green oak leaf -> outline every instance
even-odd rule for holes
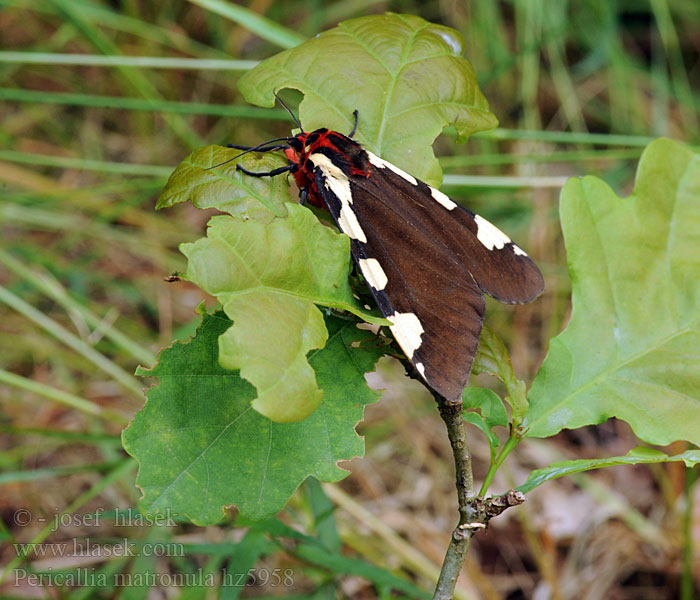
[[[366,320],[384,322],[367,313],[356,303],[348,282],[349,265],[349,239],[321,225],[309,210],[297,204],[287,203],[288,218],[265,223],[228,216],[216,216],[210,220],[206,238],[179,246],[188,259],[186,278],[217,298],[234,324],[219,340],[219,358],[223,367],[240,370],[241,376],[255,386],[259,392],[252,406],[262,414],[278,422],[301,421],[317,408],[322,398],[315,374],[307,359],[308,351],[323,347],[327,335],[322,314],[315,304],[351,311]]]
[[[627,464],[641,464],[682,461],[689,468],[700,463],[700,450],[690,450],[678,455],[669,456],[658,450],[646,447],[638,447],[631,450],[624,456],[612,457],[597,459],[581,459],[558,462],[552,464],[548,467],[531,472],[526,482],[515,490],[527,493],[547,481],[580,472],[612,466]]]
[[[230,369],[239,369],[242,377],[256,386],[258,393],[252,405],[255,410],[277,422],[288,422],[299,421],[315,410],[322,399],[322,394],[317,385],[316,376],[306,357],[310,350],[323,347],[326,341],[327,334],[322,313],[311,301],[288,296],[275,290],[245,290],[241,295],[228,293],[221,296],[225,312],[236,322],[219,340],[219,354],[221,365]]]
[[[265,60],[239,80],[239,88],[249,102],[263,106],[274,106],[274,92],[283,88],[293,88],[302,92],[304,97],[299,107],[299,118],[308,131],[323,127],[349,133],[353,126],[353,110],[359,110],[359,125],[355,138],[368,149],[431,185],[439,186],[443,174],[430,146],[446,125],[452,124],[456,127],[460,141],[465,141],[473,133],[493,128],[498,124],[479,88],[475,73],[470,63],[462,56],[463,42],[458,32],[411,15],[386,14],[348,20],[302,44]]]
[[[326,318],[328,340],[324,348],[310,352],[309,359],[325,398],[318,409],[303,421],[295,423],[275,423],[251,408],[256,390],[235,372],[223,368],[219,363],[217,341],[232,325],[221,311],[213,315],[205,314],[195,337],[186,343],[178,342],[161,352],[159,363],[151,370],[139,369],[137,374],[158,377],[159,383],[148,391],[148,401],[122,435],[124,449],[140,463],[136,483],[143,493],[139,508],[147,515],[167,511],[187,518],[197,525],[211,524],[222,520],[225,506],[236,505],[244,518],[262,520],[280,511],[296,488],[310,475],[324,481],[337,481],[349,474],[336,463],[364,454],[364,443],[355,430],[356,423],[363,417],[364,406],[377,400],[379,394],[368,388],[363,375],[373,369],[382,352],[373,333],[357,328],[354,322],[332,316]]]
[[[241,151],[217,146],[207,146],[194,150],[172,173],[157,202],[156,209],[166,208],[190,200],[196,208],[205,209],[212,208],[237,216],[245,216],[268,223],[275,217],[285,217],[287,213],[285,203],[291,200],[288,183],[285,177],[252,178],[236,170],[236,165],[240,164],[250,170],[266,172],[286,164],[284,157],[273,153],[258,155],[246,154],[237,161],[230,160]]]
[[[489,443],[492,460],[495,459],[495,452],[500,444],[500,440],[492,429],[497,426],[508,427],[508,417],[502,399],[491,389],[468,386],[464,391],[462,396],[464,409],[464,419],[481,430],[486,436]]]
[[[513,427],[519,427],[527,411],[528,405],[526,382],[516,378],[508,351],[504,343],[499,337],[486,323],[482,329],[479,344],[472,371],[474,375],[485,373],[497,378],[505,385],[508,393],[504,400],[512,407]]]
[[[523,426],[531,437],[553,436],[563,428],[575,428],[616,417],[629,423],[638,437],[651,444],[666,445],[680,439],[700,444],[700,157],[674,141],[663,139],[650,143],[641,158],[633,194],[621,199],[603,182],[593,176],[568,181],[561,193],[561,216],[572,283],[572,315],[565,331],[552,340],[547,356],[529,394],[530,406]]]

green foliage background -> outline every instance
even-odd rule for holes
[[[2,540],[42,541],[52,534],[50,526],[18,527],[7,516],[26,506],[34,515],[81,514],[135,506],[141,493],[133,488],[135,464],[120,451],[119,431],[143,405],[143,383],[132,375],[137,365],[155,365],[157,351],[175,339],[187,340],[202,318],[194,313],[204,296],[188,283],[166,284],[163,277],[186,266],[177,244],[202,237],[208,215],[181,204],[154,214],[155,199],[175,166],[195,148],[226,142],[253,143],[289,133],[290,121],[284,111],[250,106],[236,89],[239,78],[259,60],[293,46],[344,19],[387,9],[418,15],[457,29],[500,128],[456,146],[457,132],[448,128],[436,145],[446,191],[513,235],[543,265],[549,293],[537,304],[518,311],[489,306],[490,323],[513,350],[516,375],[531,380],[551,338],[568,322],[569,282],[557,215],[558,191],[565,176],[594,174],[611,186],[610,202],[622,202],[631,190],[637,158],[653,137],[665,136],[698,145],[698,72],[693,69],[700,18],[696,2],[609,3],[605,2],[409,3],[271,3],[262,18],[241,5],[220,2],[118,3],[82,0],[4,0],[0,7],[0,351]],[[382,382],[390,388],[383,401],[369,406],[367,436],[373,476],[358,466],[343,488],[303,487],[279,519],[252,528],[231,544],[235,529],[230,519],[204,532],[185,524],[166,528],[130,528],[131,542],[189,540],[184,559],[107,560],[97,568],[100,573],[240,572],[252,566],[295,563],[295,593],[337,594],[343,582],[363,577],[365,593],[388,596],[390,588],[418,598],[421,593],[406,578],[429,590],[436,573],[421,523],[452,522],[450,461],[431,402],[381,363]],[[673,466],[624,474],[612,469],[603,479],[572,478],[578,487],[549,483],[550,504],[534,504],[543,513],[560,498],[571,513],[583,494],[596,493],[619,521],[596,520],[587,531],[606,540],[604,551],[581,555],[545,525],[526,519],[500,526],[499,539],[523,540],[503,551],[490,536],[479,541],[483,572],[512,572],[511,576],[483,577],[476,587],[458,587],[458,598],[496,595],[545,582],[554,591],[561,585],[553,565],[570,564],[566,584],[586,588],[585,572],[611,572],[607,594],[631,584],[692,598],[692,559],[678,576],[678,556],[691,557],[683,540],[692,540],[691,485],[684,489]],[[523,461],[527,469],[567,458],[622,456],[636,442],[621,423],[608,423],[593,444],[587,432],[560,435],[555,446],[529,443]],[[255,208],[263,221],[284,210],[281,187],[273,197],[251,188],[236,208],[214,201],[228,213]],[[112,513],[102,529],[79,527],[57,533],[107,542],[125,535]],[[622,567],[607,553],[628,543],[657,550],[654,570],[636,554]],[[105,598],[113,591],[88,584],[70,594]],[[423,482],[427,472],[432,488],[428,497],[407,489],[407,482]],[[503,436],[499,414],[482,414],[487,430]],[[389,524],[388,531],[357,507],[362,501]],[[2,556],[3,566],[33,565],[34,560]],[[391,517],[398,508],[411,516],[409,529]],[[123,591],[124,598],[148,593],[146,584]],[[201,597],[202,590],[192,585],[181,590],[181,597]],[[474,433],[475,455],[490,448]],[[247,589],[225,589],[229,597],[246,596]],[[168,69],[156,60],[136,61],[134,57],[165,57]],[[657,458],[644,454],[631,459],[647,463]],[[585,199],[574,189],[571,206]],[[504,490],[510,482],[496,479],[495,486]],[[259,197],[274,200],[259,210]],[[349,114],[337,125],[349,130]],[[512,569],[514,554],[525,567]]]

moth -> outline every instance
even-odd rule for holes
[[[307,133],[290,110],[301,132],[291,137],[275,139],[255,147],[228,145],[248,152],[282,150],[290,164],[265,172],[252,172],[237,164],[237,169],[250,176],[261,177],[292,173],[301,192],[301,202],[327,208],[340,231],[350,237],[352,257],[367,283],[383,316],[391,322],[390,330],[399,346],[428,386],[449,402],[458,402],[469,378],[485,314],[484,292],[503,303],[518,304],[530,302],[542,293],[545,285],[540,270],[522,249],[490,222],[456,203],[444,194],[362,147],[353,137],[357,128],[358,112],[354,110],[355,124],[349,136],[324,128]]]

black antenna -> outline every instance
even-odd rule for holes
[[[299,120],[292,111],[289,107],[281,98],[275,90],[273,93],[275,97],[286,111],[287,111],[298,126],[302,133],[305,133],[301,124]]]
[[[352,138],[353,138],[357,130],[359,118],[359,112],[356,108],[352,113],[354,117],[354,125],[352,130],[347,137]]]
[[[247,148],[244,152],[242,152],[235,156],[222,162],[205,169],[203,170],[209,170],[221,166],[238,158],[246,154],[257,150],[268,151],[285,147],[286,146],[273,146],[269,148],[265,148],[266,145],[274,142],[281,141],[285,141],[289,142],[291,138],[284,137],[266,141],[254,147]]]
[[[285,137],[267,141],[254,147],[239,147],[232,144],[227,146],[242,149],[245,151],[227,160],[205,169],[208,170],[219,167],[240,157],[249,152],[258,151],[265,152],[282,148],[286,147],[282,145],[265,147],[269,144],[280,141],[290,142],[292,138]],[[299,120],[286,103],[281,99],[276,90],[273,93],[276,99],[289,114],[298,126],[302,133],[305,133]],[[353,134],[357,126],[357,111],[355,111],[355,127],[353,130]],[[242,168],[238,170],[246,171]]]

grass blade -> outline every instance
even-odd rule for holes
[[[264,39],[283,48],[290,48],[298,45],[306,41],[305,37],[262,16],[244,7],[219,0],[188,0],[192,3],[233,21],[237,23]]]

